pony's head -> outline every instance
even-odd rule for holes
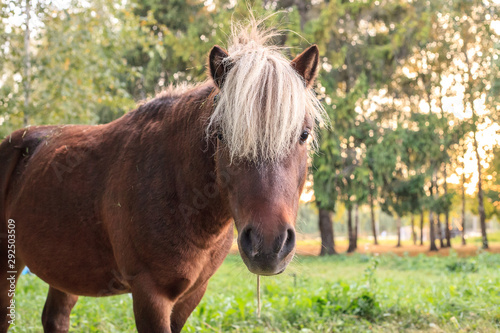
[[[214,110],[210,118],[207,133],[213,140],[217,140],[216,165],[219,180],[227,197],[238,232],[238,247],[243,260],[251,272],[263,275],[271,275],[283,272],[295,253],[295,224],[300,196],[307,176],[308,148],[314,144],[314,131],[316,124],[324,119],[324,111],[311,89],[317,72],[319,55],[318,49],[314,44],[291,61],[287,60],[278,47],[267,45],[267,41],[276,34],[267,30],[259,29],[258,22],[253,21],[249,26],[233,31],[233,37],[227,52],[218,46],[214,46],[209,57],[210,75],[218,88]]]

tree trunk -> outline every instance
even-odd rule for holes
[[[370,207],[371,221],[372,231],[374,239],[374,245],[378,245],[377,235],[376,228],[375,217],[374,210],[374,206],[373,193],[371,190],[370,197]]]
[[[437,226],[436,224],[437,230],[437,235],[439,239],[440,244],[440,248],[442,248],[444,247],[443,236],[443,232],[440,218],[440,214],[436,214],[436,218]]]
[[[476,135],[477,127],[476,128],[477,116],[472,101],[469,101],[470,106],[472,111],[473,133],[473,143],[477,161],[478,175],[478,210],[480,217],[480,222],[482,234],[482,249],[489,249],[486,229],[486,219],[484,207],[482,185],[482,172],[481,161],[478,148],[478,144]],[[467,66],[468,71],[470,74],[471,65],[469,60],[467,50],[468,52],[467,44],[463,44],[464,50],[465,62]],[[467,80],[466,92],[467,91],[471,92],[469,96],[472,96],[472,92],[471,82]],[[466,94],[464,94],[464,106],[466,101],[465,98]]]
[[[480,217],[480,221],[482,236],[482,249],[489,249],[488,243],[486,227],[486,218],[485,214],[483,198],[482,181],[482,170],[480,157],[478,149],[478,144],[476,136],[476,129],[474,128],[473,136],[474,140],[474,147],[476,155],[477,160],[478,172],[478,210]]]
[[[359,208],[358,204],[356,204],[355,209],[355,220],[354,235],[353,239],[354,243],[354,248],[357,249],[358,232],[359,228]]]
[[[451,247],[451,235],[450,231],[449,212],[449,207],[446,207],[445,212],[445,218],[444,227],[446,243],[445,242],[445,247]],[[447,166],[445,162],[444,164],[444,168],[443,172],[444,182],[443,186],[444,192],[445,197],[447,197],[448,192],[447,185]]]
[[[442,249],[443,245],[443,232],[441,228],[441,220],[439,212],[435,212],[436,216],[436,230],[437,228],[435,235],[438,237],[439,241],[439,245]],[[434,196],[436,199],[439,198],[439,188],[437,184],[437,170],[433,170],[435,171],[432,174],[432,179],[433,185],[435,192],[434,191]]]
[[[320,256],[336,254],[335,248],[334,237],[334,232],[331,218],[331,214],[328,210],[319,208],[319,226],[321,238],[321,249]]]
[[[438,249],[435,243],[435,237],[434,222],[434,218],[432,209],[429,209],[429,226],[430,236],[429,234],[430,242],[430,251],[438,251]],[[434,178],[433,178],[431,182],[430,193],[431,198],[433,196]]]
[[[355,249],[354,238],[354,232],[352,224],[352,207],[348,207],[347,213],[348,213],[347,221],[348,233],[348,237],[349,243],[348,247],[347,252],[350,253],[354,252],[356,248]]]
[[[444,215],[445,215],[444,228],[444,237],[446,241],[444,244],[441,239],[441,247],[451,247],[451,240],[449,218],[449,207],[446,205]],[[444,180],[443,185],[444,195],[446,199],[447,196],[447,165],[445,161],[443,164],[443,176]],[[445,147],[448,147],[448,143],[445,138],[447,133],[449,132],[449,127],[446,121],[445,124],[442,135],[440,135]],[[442,99],[443,97],[442,95],[436,100],[439,102],[439,106],[442,119],[446,119],[444,112]],[[440,225],[439,216],[438,217],[438,225]],[[447,158],[447,151],[445,151],[445,155]],[[440,74],[440,80],[442,77]]]
[[[424,218],[424,210],[422,209],[420,216],[420,245],[423,246],[423,234]]]
[[[25,98],[24,101],[24,108],[23,123],[25,127],[28,126],[29,120],[28,115],[29,111],[30,99],[30,68],[31,66],[29,50],[30,32],[30,0],[26,0],[26,8],[25,6],[26,14],[25,30],[24,39],[25,56],[24,71],[24,78],[23,78]]]
[[[415,221],[414,216],[415,215],[411,214],[411,229],[413,244],[416,245],[417,241],[417,237],[415,229]]]
[[[429,218],[430,242],[430,251],[438,251],[438,249],[435,243],[435,239],[434,222],[435,224],[432,210],[430,210],[429,214]]]
[[[466,245],[465,232],[465,162],[463,162],[462,165],[462,171],[463,169],[462,176],[462,185],[461,183],[462,191],[462,206],[461,217],[462,233],[461,231],[462,237],[462,245],[464,246]]]
[[[437,224],[436,226],[437,230],[436,235],[438,237],[440,244],[440,248],[444,248],[443,239],[442,230],[440,218],[440,214],[436,212],[436,220]],[[439,188],[437,184],[437,171],[435,170],[433,174],[433,184],[435,191],[435,199],[439,198]]]
[[[401,247],[401,218],[398,214],[396,219],[397,223],[397,243],[396,247]]]

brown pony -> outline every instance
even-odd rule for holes
[[[310,90],[318,68],[318,49],[313,45],[289,63],[277,47],[267,43],[274,33],[259,29],[256,21],[234,33],[228,52],[215,45],[208,56],[210,80],[198,86],[171,89],[109,124],[94,126],[33,126],[13,132],[0,144],[0,231],[3,236],[0,249],[0,332],[6,332],[9,326],[10,290],[25,265],[50,286],[42,317],[44,332],[68,332],[70,312],[80,295],[101,296],[132,293],[136,325],[139,332],[179,332],[205,292],[208,281],[228,254],[233,238],[233,219],[239,234],[238,241],[240,253],[249,270],[255,274],[270,275],[282,273],[295,253],[295,222],[299,198],[306,178],[308,154],[308,138],[323,115],[321,107]]]

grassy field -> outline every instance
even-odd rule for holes
[[[500,332],[500,254],[482,253],[474,257],[461,258],[453,252],[447,257],[431,257],[420,255],[413,257],[401,257],[393,255],[373,256],[359,254],[351,256],[341,255],[327,258],[311,257],[298,257],[283,275],[262,278],[262,314],[260,319],[256,319],[256,277],[248,272],[238,256],[230,255],[211,281],[207,292],[201,303],[193,313],[184,329],[185,332],[378,332]],[[97,299],[81,297],[71,315],[72,332],[135,332],[130,295]],[[33,275],[25,275],[20,278],[16,298],[18,319],[11,332],[42,332],[40,317],[48,286]]]

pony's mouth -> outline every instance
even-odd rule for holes
[[[244,263],[247,267],[250,272],[258,275],[267,276],[271,276],[280,274],[284,272],[293,258],[295,250],[290,253],[284,258],[280,258],[279,255],[262,255],[258,254],[252,259],[248,258],[244,252],[240,250],[240,254]]]

